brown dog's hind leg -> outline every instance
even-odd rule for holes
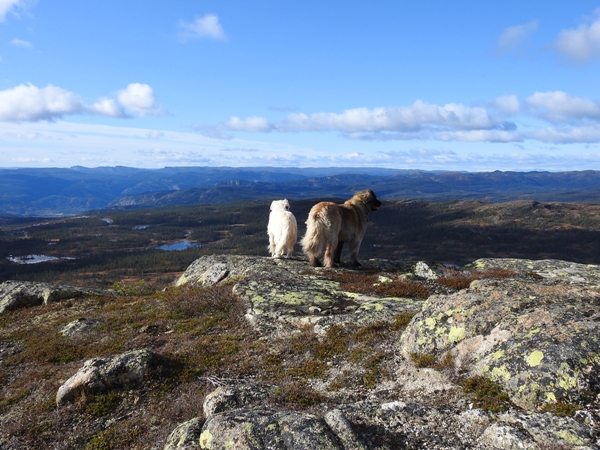
[[[332,242],[327,245],[324,257],[324,260],[325,266],[331,268],[336,267],[336,265],[334,261],[334,248],[337,248],[337,244],[336,242]]]
[[[357,242],[350,242],[349,245],[350,256],[351,264],[356,267],[361,267],[361,265],[359,261],[358,260],[358,254],[361,242]]]
[[[333,259],[334,263],[340,264],[341,262],[341,256],[344,243],[343,241],[340,241],[337,246],[335,250]]]
[[[322,264],[320,260],[315,256],[309,256],[309,264],[313,267],[322,267]]]

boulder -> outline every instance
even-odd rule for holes
[[[70,336],[75,336],[92,330],[96,326],[101,322],[93,319],[83,318],[79,318],[64,326],[60,331],[60,334],[67,337]]]
[[[107,357],[94,358],[85,362],[82,368],[65,382],[58,390],[56,397],[56,402],[58,406],[71,402],[81,395],[86,395],[100,393],[110,389],[117,389],[127,386],[139,385],[147,375],[151,368],[160,362],[160,356],[149,349],[141,349]]]
[[[226,411],[243,407],[247,407],[254,406],[265,403],[269,396],[276,390],[276,386],[265,386],[249,384],[240,384],[236,385],[221,386],[216,389],[207,395],[203,403],[203,409],[205,417],[209,418],[216,414]]]
[[[456,367],[471,376],[479,375],[495,380],[508,394],[512,402],[523,408],[532,409],[548,403],[599,404],[600,394],[600,293],[595,287],[598,274],[598,266],[578,267],[577,283],[572,283],[573,272],[564,272],[547,261],[539,264],[525,261],[520,265],[512,263],[498,266],[515,270],[544,269],[544,273],[566,273],[570,275],[558,275],[550,281],[536,281],[519,279],[479,280],[472,282],[469,288],[450,295],[435,295],[430,297],[402,335],[399,345],[403,356],[408,358],[413,354],[441,354],[451,352]],[[479,267],[489,267],[486,262],[475,263]]]
[[[114,295],[113,291],[68,286],[37,282],[15,281],[6,281],[0,284],[0,313],[22,307],[35,306],[60,301],[66,299],[76,298],[93,295]]]
[[[199,448],[199,439],[204,421],[200,418],[194,418],[179,425],[172,431],[168,437],[164,450],[190,450]]]
[[[209,418],[204,425],[199,439],[200,449],[223,449],[250,450],[261,449],[284,450],[342,450],[335,437],[323,420],[309,414],[295,411],[276,411],[271,408],[253,408],[236,409],[226,412],[216,414]]]

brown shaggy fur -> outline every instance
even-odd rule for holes
[[[308,256],[311,265],[317,267],[322,265],[318,258],[325,246],[324,262],[327,267],[334,267],[336,263],[340,263],[343,244],[348,242],[352,265],[359,266],[358,257],[358,252],[367,227],[367,219],[370,212],[377,211],[381,204],[372,190],[367,189],[356,193],[352,198],[340,205],[330,202],[321,202],[311,208],[307,221],[307,231],[301,242],[304,253]]]

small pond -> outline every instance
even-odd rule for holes
[[[168,251],[178,251],[193,247],[200,247],[200,244],[192,243],[186,240],[178,242],[171,244],[166,244],[156,247],[156,249]]]
[[[20,256],[14,256],[9,256],[7,259],[12,262],[19,264],[35,264],[45,262],[60,260],[72,260],[77,258],[67,257],[57,257],[35,254],[30,255]]]

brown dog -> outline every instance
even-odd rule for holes
[[[322,265],[318,258],[325,246],[324,262],[327,267],[334,267],[334,263],[340,263],[342,250],[344,243],[348,243],[353,265],[360,266],[358,259],[358,252],[367,227],[367,219],[370,212],[377,211],[381,204],[372,190],[367,189],[356,193],[352,198],[339,205],[332,202],[321,202],[311,208],[307,221],[307,231],[301,242],[302,250],[309,258],[310,264],[316,268]]]

